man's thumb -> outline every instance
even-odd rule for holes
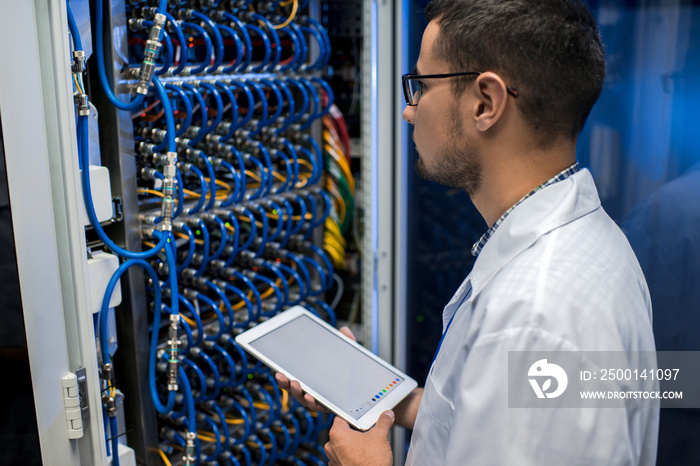
[[[381,433],[387,435],[393,425],[395,420],[395,416],[393,411],[389,410],[383,412],[380,416],[376,424],[374,429],[379,431]]]

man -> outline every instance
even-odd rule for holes
[[[390,465],[393,459],[386,435],[393,422],[413,430],[407,463],[415,465],[554,464],[654,464],[659,411],[629,403],[618,409],[517,409],[508,407],[508,351],[654,351],[650,303],[644,277],[624,235],[602,209],[590,172],[576,165],[576,139],[603,87],[604,59],[599,31],[592,16],[581,0],[433,0],[426,9],[427,22],[415,75],[403,76],[407,105],[402,117],[414,127],[413,138],[420,157],[415,167],[424,178],[464,189],[490,227],[471,252],[478,256],[473,269],[443,311],[444,332],[423,391],[417,391],[391,413],[385,413],[368,433],[353,432],[344,421],[336,419],[325,449],[333,465]],[[317,408],[315,402],[292,382],[292,394],[310,408]],[[286,379],[279,377],[283,387],[290,387]]]

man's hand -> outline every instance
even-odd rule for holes
[[[289,391],[292,395],[301,405],[310,410],[328,413],[328,410],[316,402],[313,396],[304,393],[298,381],[289,381],[285,375],[281,373],[276,373],[275,376],[280,388]],[[347,327],[343,327],[338,330],[352,340],[356,342],[356,340],[351,330]]]
[[[391,466],[393,462],[393,456],[388,438],[388,434],[394,422],[394,413],[386,410],[379,418],[375,426],[367,432],[361,432],[353,430],[346,421],[336,417],[329,433],[329,442],[325,445],[324,450],[330,461],[329,466]]]

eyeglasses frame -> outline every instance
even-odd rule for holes
[[[478,76],[482,74],[482,72],[459,72],[457,73],[435,74],[431,75],[407,74],[402,75],[402,85],[404,97],[407,105],[410,106],[417,106],[418,103],[413,103],[412,97],[409,93],[408,81],[419,79],[436,79],[471,75]],[[514,97],[518,97],[519,93],[517,90],[509,86],[506,87],[508,94]],[[418,100],[419,103],[422,94],[422,88]]]

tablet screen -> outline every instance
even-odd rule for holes
[[[250,346],[264,354],[299,380],[312,387],[322,396],[357,420],[384,397],[404,381],[403,377],[381,365],[305,315],[301,315],[267,334],[250,342]]]

